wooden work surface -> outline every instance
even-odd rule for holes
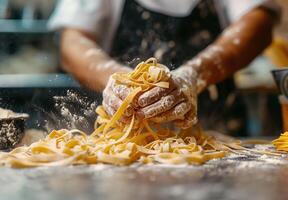
[[[284,157],[279,158],[250,153],[249,155],[231,155],[223,159],[217,160],[213,160],[201,166],[173,166],[161,165],[145,166],[137,164],[127,167],[117,167],[109,165],[79,166],[60,167],[52,168],[18,169],[0,168],[0,199],[3,200],[39,200],[76,199],[83,200],[87,199],[124,200],[128,200],[179,199],[215,199],[223,200],[230,199],[236,200],[241,199],[265,200],[268,199],[288,199],[288,160]]]

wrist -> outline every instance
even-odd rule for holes
[[[90,63],[89,67],[90,73],[91,71],[90,76],[93,81],[92,81],[95,86],[96,83],[98,89],[96,90],[103,90],[106,86],[111,75],[115,73],[116,72],[129,72],[131,69],[111,59],[105,59],[105,60],[98,61],[100,60],[95,60],[95,61]],[[102,74],[99,76],[97,76],[97,74]]]
[[[207,82],[201,75],[201,71],[196,69],[199,65],[199,60],[196,59],[186,63],[180,67],[176,70],[174,71],[178,71],[176,73],[183,77],[192,84],[195,84],[196,86],[197,94],[201,93],[207,86]]]

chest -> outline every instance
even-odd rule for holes
[[[122,62],[133,60],[135,58],[139,58],[143,60],[153,56],[165,64],[172,67],[181,63],[195,55],[215,40],[215,39],[222,30],[216,7],[213,0],[203,0],[199,2],[191,12],[187,16],[179,17],[156,12],[141,5],[133,0],[126,0],[124,6],[120,22],[116,32],[112,47],[112,56]]]

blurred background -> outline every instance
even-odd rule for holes
[[[0,84],[0,107],[11,109],[18,112],[26,112],[30,114],[31,118],[28,123],[29,128],[41,128],[45,127],[49,131],[49,122],[52,128],[61,128],[66,124],[68,128],[80,126],[82,130],[85,123],[84,129],[91,130],[95,116],[94,109],[100,100],[99,95],[79,87],[78,83],[71,79],[54,73],[61,73],[59,58],[59,33],[50,31],[47,27],[48,20],[57,4],[58,0],[0,0],[0,71],[2,82],[9,80],[13,83],[7,88]],[[226,122],[232,134],[236,136],[265,136],[278,135],[282,128],[281,107],[278,100],[278,92],[272,79],[271,70],[284,65],[288,66],[288,29],[288,4],[287,0],[278,0],[283,8],[282,22],[278,26],[275,32],[274,42],[271,47],[260,56],[246,69],[236,74],[234,78],[237,88],[235,95],[242,95],[245,100],[246,113],[245,130],[241,133],[234,132],[240,124],[237,119]],[[22,74],[48,74],[48,76],[38,76],[42,78],[53,83],[44,86],[35,87],[35,86],[21,88],[21,84],[27,83],[22,80]],[[10,80],[8,74],[19,74],[19,80]],[[209,89],[211,97],[217,96],[217,92],[211,87]],[[83,99],[87,103],[79,105],[79,99]],[[86,120],[87,116],[91,117],[91,120]],[[232,101],[234,97],[232,95],[230,99]],[[59,116],[65,116],[65,118],[59,118]],[[82,125],[76,125],[79,121]],[[90,112],[87,114],[87,107]],[[229,104],[229,98],[226,103]],[[63,107],[67,107],[66,111]],[[85,120],[83,118],[85,112]]]
[[[58,71],[58,57],[56,35],[48,30],[46,24],[57,2],[56,0],[0,0],[0,41],[1,39],[0,48],[0,74],[6,74],[39,73],[50,73]]]

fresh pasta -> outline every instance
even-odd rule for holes
[[[156,59],[152,58],[144,62],[139,63],[133,72],[125,73],[117,73],[112,76],[115,80],[117,84],[122,84],[126,85],[132,90],[123,102],[121,106],[113,116],[108,115],[102,106],[98,106],[96,110],[98,117],[95,123],[95,131],[89,135],[79,130],[54,130],[44,139],[27,146],[19,147],[7,153],[0,153],[0,164],[7,166],[18,168],[45,166],[54,166],[75,165],[105,163],[116,165],[127,165],[135,162],[150,163],[183,164],[202,164],[212,159],[224,157],[228,153],[238,149],[242,149],[239,141],[232,140],[228,142],[221,141],[204,133],[199,127],[184,130],[173,128],[154,123],[148,119],[138,119],[135,113],[132,116],[129,123],[125,124],[119,120],[123,115],[128,106],[132,105],[138,94],[156,86],[165,88],[169,87],[170,70],[167,67],[158,63]]]
[[[272,143],[278,151],[283,151],[288,152],[288,132],[285,132],[281,134],[279,138],[278,138],[273,141],[272,142]]]

